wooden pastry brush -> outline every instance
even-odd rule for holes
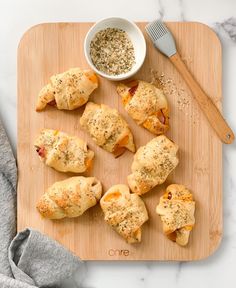
[[[234,141],[234,134],[233,132],[209,96],[205,93],[191,74],[185,64],[182,60],[179,54],[176,49],[174,38],[163,22],[157,20],[151,23],[146,26],[146,30],[153,42],[155,47],[161,52],[168,57],[177,69],[184,79],[189,87],[193,95],[197,101],[212,127],[215,131],[219,137],[224,143],[229,144]]]

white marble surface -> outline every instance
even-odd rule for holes
[[[236,99],[236,83],[235,79],[236,71],[236,20],[231,18],[236,16],[236,0],[127,0],[89,0],[9,0],[5,1],[1,0],[0,7],[0,115],[14,148],[16,147],[16,52],[18,43],[22,35],[30,26],[42,22],[81,21],[95,21],[103,17],[114,16],[120,16],[139,21],[143,20],[150,21],[158,17],[169,20],[199,21],[210,25],[218,32],[223,44],[223,74],[224,114],[235,132],[236,130],[236,119],[235,115]],[[235,177],[236,163],[236,143],[224,147],[224,234],[221,246],[213,256],[203,261],[189,263],[185,262],[104,262],[86,262],[86,275],[81,278],[80,275],[76,275],[76,281],[65,287],[92,287],[96,288],[117,287],[158,287],[167,288],[171,287],[192,288],[198,287],[205,288],[235,287],[236,243],[236,181]]]

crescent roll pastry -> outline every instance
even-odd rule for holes
[[[184,185],[173,184],[168,186],[164,195],[160,198],[160,202],[156,208],[156,213],[160,216],[163,223],[163,230],[166,236],[173,241],[182,246],[187,245],[189,239],[190,233],[195,223],[195,219],[194,215],[195,209],[195,201],[194,201],[191,193]]]
[[[179,161],[176,155],[178,150],[178,146],[166,137],[166,136],[162,135],[153,139],[144,146],[139,148],[134,156],[134,159],[131,167],[132,173],[127,178],[129,186],[132,192],[136,193],[140,195],[147,192],[157,185],[164,183],[169,174],[174,170],[177,165]]]
[[[50,83],[43,87],[39,93],[36,107],[36,111],[40,111],[44,109],[47,104],[54,106],[61,110],[73,110],[85,104],[88,100],[90,95],[98,86],[98,80],[96,74],[91,70],[83,70],[79,68],[73,68],[63,73],[53,75],[50,79]]]
[[[72,177],[65,180],[54,183],[52,186],[48,188],[39,201],[36,206],[41,215],[46,218],[53,219],[61,219],[67,217],[77,217],[81,215],[88,209],[93,206],[95,206],[101,197],[102,193],[102,186],[100,182],[94,177],[85,177],[80,176],[76,177]]]
[[[143,81],[139,80],[135,80],[131,82],[126,84],[118,84],[117,89],[118,94],[122,97],[122,101],[125,108],[128,113],[138,124],[143,126],[151,132],[157,135],[163,134],[168,130],[169,126],[169,110],[167,100],[162,90],[158,89],[157,87],[150,83]]]
[[[80,173],[84,172],[91,166],[93,157],[94,157],[94,152],[88,149],[86,142],[77,137],[73,136],[69,136],[68,134],[61,132],[57,130],[47,129],[43,129],[40,134],[35,141],[34,145],[39,156],[41,160],[45,161],[45,164],[59,171],[64,172],[69,172]]]
[[[135,152],[135,147],[132,135],[127,123],[121,116],[116,109],[113,109],[103,104],[99,105],[91,102],[88,102],[86,106],[84,113],[80,119],[80,123],[83,128],[88,131],[90,135],[97,145],[98,145],[109,152],[113,153],[117,157],[124,153],[125,149]]]
[[[103,196],[100,201],[100,204],[105,216],[104,220],[123,237],[125,238],[128,243],[135,243],[141,241],[141,227],[148,219],[148,214],[144,203],[142,199],[136,194],[131,194],[129,190],[128,186],[120,184],[111,187]]]

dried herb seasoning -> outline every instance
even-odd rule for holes
[[[121,29],[115,28],[107,28],[96,33],[90,44],[90,53],[91,59],[96,68],[100,71],[105,73],[109,75],[118,75],[129,72],[135,63],[135,57],[134,48],[132,43],[127,33]]]

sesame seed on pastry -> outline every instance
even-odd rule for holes
[[[148,220],[148,216],[146,208],[144,203],[142,199],[136,194],[131,194],[127,185],[119,184],[111,187],[103,196],[100,201],[101,207],[104,213],[105,221],[124,238],[125,238],[128,243],[136,243],[141,241],[141,226]]]
[[[164,135],[160,135],[153,139],[144,146],[141,146],[134,155],[134,159],[131,168],[132,173],[127,177],[128,184],[132,192],[136,193],[140,195],[146,193],[156,186],[161,184],[165,182],[168,176],[175,168],[178,164],[179,161],[176,155],[178,150],[178,146],[170,140]]]
[[[138,80],[134,80],[125,84],[121,83],[117,86],[117,90],[118,94],[122,97],[122,102],[126,110],[131,117],[136,121],[138,125],[141,125],[152,133],[158,135],[165,133],[169,127],[169,109],[168,105],[167,100],[162,90],[158,88],[152,84],[144,81]]]
[[[184,185],[173,184],[168,186],[164,195],[160,199],[160,201],[156,208],[156,214],[160,215],[163,226],[163,231],[166,236],[171,240],[175,242],[181,246],[185,246],[188,243],[191,230],[192,230],[195,223],[195,219],[194,215],[195,209],[195,202],[193,199],[192,194]]]
[[[88,102],[86,106],[84,113],[80,119],[80,123],[83,129],[87,130],[90,135],[97,145],[101,147],[107,151],[113,153],[117,157],[123,154],[127,148],[130,152],[135,152],[135,147],[134,143],[133,136],[125,120],[121,116],[116,109],[113,109],[108,106],[103,104],[99,105],[92,102]]]
[[[36,207],[41,215],[46,218],[51,219],[61,219],[67,217],[77,217],[81,215],[88,209],[93,206],[95,206],[101,197],[102,193],[102,186],[100,182],[94,177],[88,177],[78,176],[76,177],[72,177],[62,181],[57,182],[50,186],[47,190],[42,196],[38,202]]]
[[[41,111],[48,105],[54,106],[58,109],[63,110],[73,110],[78,108],[85,104],[88,100],[90,95],[98,86],[98,80],[96,74],[91,70],[83,70],[79,68],[73,68],[62,73],[53,75],[50,79],[50,83],[44,86],[39,93],[37,102],[36,107],[36,111]]]
[[[71,136],[63,132],[57,130],[49,129],[43,129],[36,139],[34,145],[39,156],[42,161],[47,165],[57,170],[57,171],[66,172],[82,173],[89,169],[91,166],[94,155],[94,152],[89,149],[86,142],[79,138],[75,136]]]

